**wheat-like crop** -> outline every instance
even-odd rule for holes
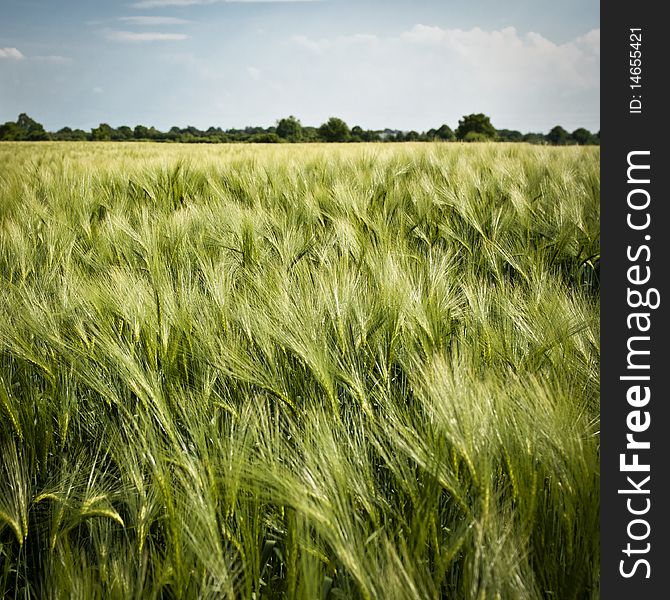
[[[599,149],[591,147],[544,147],[513,144],[282,145],[32,144],[2,143],[0,153],[0,595],[7,598],[162,598],[558,599],[599,597]]]

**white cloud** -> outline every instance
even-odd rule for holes
[[[26,58],[17,48],[11,47],[6,47],[4,48],[0,48],[0,59],[7,58],[7,59],[20,60]]]
[[[585,35],[563,44],[556,44],[537,33],[531,32],[521,36],[513,26],[496,31],[485,31],[479,28],[468,30],[453,29],[449,30],[417,24],[412,30],[401,34],[401,40],[410,44],[427,47],[446,59],[457,59],[475,70],[477,78],[527,86],[540,81],[550,82],[560,79],[570,87],[599,85],[599,54],[600,30],[592,30]]]
[[[326,39],[314,40],[304,35],[295,35],[290,38],[292,42],[316,53],[320,53],[329,48],[332,47],[332,42]]]
[[[19,60],[46,62],[57,64],[65,64],[71,62],[71,59],[67,57],[59,55],[44,55],[26,56],[16,48],[4,47],[6,48],[0,48],[0,59]]]
[[[220,3],[284,3],[307,2],[315,2],[321,0],[142,0],[131,5],[136,8],[148,8],[171,7],[200,5],[204,5]]]
[[[418,24],[397,36],[387,37],[360,35],[329,38],[313,38],[302,34],[289,38],[293,45],[305,58],[295,58],[296,67],[285,67],[281,78],[296,89],[308,88],[310,106],[331,106],[329,111],[342,116],[366,114],[375,115],[366,126],[388,123],[404,128],[406,123],[429,127],[445,122],[453,126],[462,115],[474,112],[488,113],[497,127],[544,131],[559,122],[568,128],[581,126],[598,129],[599,125],[600,31],[596,29],[565,43],[556,43],[537,33],[521,33],[511,26],[496,31],[477,28],[463,30]],[[288,106],[291,94],[287,87],[286,102]],[[306,102],[304,112],[311,111]],[[303,72],[309,72],[308,82]]]
[[[121,17],[117,20],[133,25],[148,26],[173,25],[181,25],[191,23],[188,20],[179,18],[156,16],[131,16],[129,17]]]
[[[143,42],[160,41],[178,41],[188,39],[188,35],[180,33],[146,32],[135,32],[112,30],[108,30],[103,33],[107,39],[111,41],[129,43]]]

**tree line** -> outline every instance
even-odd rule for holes
[[[581,127],[570,133],[558,124],[547,133],[522,133],[516,130],[497,129],[492,125],[489,117],[481,113],[466,115],[460,120],[455,131],[445,124],[422,132],[387,129],[381,130],[369,130],[356,126],[350,127],[341,118],[333,117],[318,127],[304,126],[294,115],[279,119],[273,127],[246,127],[242,129],[223,129],[219,127],[211,127],[204,131],[192,126],[183,128],[173,127],[166,132],[142,125],[113,127],[104,122],[88,131],[66,127],[54,132],[47,132],[43,126],[23,112],[17,119],[0,125],[0,141],[144,141],[212,143],[246,142],[257,143],[304,142],[373,142],[438,141],[497,141],[560,145],[587,145],[600,143],[600,132],[594,134]]]

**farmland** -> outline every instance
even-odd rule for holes
[[[46,143],[0,143],[0,596],[11,598],[160,598],[565,599],[599,598],[599,148],[492,143],[218,145]]]

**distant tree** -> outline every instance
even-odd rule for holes
[[[248,141],[254,143],[277,143],[281,141],[281,139],[276,133],[261,132],[253,134],[249,137]]]
[[[469,142],[484,142],[489,141],[493,138],[482,133],[474,131],[468,131],[462,141]]]
[[[318,130],[320,138],[327,142],[343,142],[349,140],[350,132],[348,125],[342,120],[332,116],[328,121],[320,126]]]
[[[317,128],[312,126],[303,126],[302,131],[302,141],[307,142],[315,142],[319,140],[319,133]]]
[[[295,142],[299,141],[302,137],[302,125],[298,119],[291,115],[288,117],[280,119],[277,123],[276,130],[275,130],[278,137],[288,141]]]
[[[517,130],[501,129],[497,131],[497,136],[499,140],[509,142],[519,142],[523,141],[523,134]]]
[[[202,136],[203,132],[193,126],[188,126],[185,128],[181,129],[181,133],[183,134],[190,135],[195,137],[199,137]],[[146,134],[147,136],[148,134],[148,129]]]
[[[435,132],[435,137],[441,140],[445,141],[449,141],[454,139],[454,132],[448,125],[444,124],[438,128]]]
[[[91,139],[91,134],[84,131],[84,130],[80,129],[76,129],[72,131],[71,138],[74,141],[86,141]]]
[[[51,139],[49,135],[41,124],[35,121],[26,114],[22,112],[18,117],[16,122],[9,121],[0,126],[0,139],[8,141],[38,141]]]
[[[140,125],[136,125],[133,131],[133,137],[136,139],[149,139],[149,130],[146,126]]]
[[[98,127],[91,130],[91,136],[92,140],[97,141],[108,141],[112,139],[112,135],[114,131],[110,125],[105,123],[101,123]]]
[[[460,140],[465,140],[467,135],[470,133],[478,134],[477,139],[479,140],[494,139],[496,136],[496,130],[492,125],[489,117],[481,113],[462,116],[464,117],[458,121],[460,122],[456,131],[456,137]],[[471,141],[474,136],[470,136]]]
[[[71,140],[73,132],[71,128],[66,126],[57,131],[54,135],[54,138],[58,140]]]
[[[130,127],[126,126],[120,126],[113,131],[112,138],[113,140],[124,141],[133,139],[134,135],[133,136],[133,131]]]
[[[381,141],[381,138],[379,132],[371,130],[364,130],[361,136],[364,142],[373,142]]]
[[[326,142],[386,142],[451,140],[455,138],[466,141],[485,141],[493,139],[510,142],[525,142],[535,144],[600,144],[600,131],[594,134],[584,128],[579,128],[570,133],[557,124],[548,134],[536,133],[522,133],[516,130],[502,129],[496,130],[491,123],[489,117],[481,113],[462,116],[455,132],[445,123],[437,129],[432,128],[423,133],[413,131],[404,132],[396,129],[366,130],[357,125],[350,129],[342,119],[331,117],[319,127],[303,126],[297,118],[292,115],[278,120],[276,126],[267,127],[249,126],[224,130],[220,127],[212,126],[203,131],[193,126],[183,128],[173,127],[166,132],[162,132],[153,127],[138,125],[133,128],[121,125],[116,129],[103,122],[88,133],[80,129],[63,128],[54,133],[47,132],[41,124],[36,122],[23,112],[18,117],[16,122],[10,121],[0,125],[0,141],[53,139],[65,141],[80,140],[128,140],[132,139],[191,143],[235,143],[257,142],[272,143],[284,141]]]
[[[570,134],[562,127],[559,124],[551,129],[549,133],[546,135],[546,139],[553,145],[564,145],[568,144],[571,140]]]
[[[571,137],[576,143],[580,145],[594,144],[598,143],[596,137],[591,132],[584,128],[579,128],[572,132]]]
[[[204,132],[204,136],[207,142],[214,143],[220,142],[224,139],[226,135],[222,128],[218,127],[211,126]],[[152,139],[160,139],[166,135],[156,131],[154,128],[150,128],[150,135]],[[152,133],[151,129],[155,130]]]
[[[23,134],[16,122],[8,121],[1,125],[0,126],[0,140],[7,141],[16,141],[24,139]]]
[[[23,139],[31,141],[49,140],[49,135],[42,125],[31,118],[26,113],[21,113],[18,117],[16,123],[23,136]]]
[[[546,144],[547,142],[545,135],[541,133],[527,133],[523,135],[522,140],[524,142],[532,144]]]
[[[362,142],[365,134],[365,131],[359,126],[357,125],[351,128],[351,141],[356,142]]]

